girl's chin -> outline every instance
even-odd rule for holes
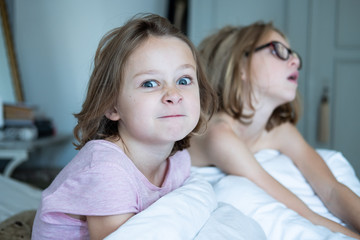
[[[292,91],[287,91],[289,92],[285,95],[284,96],[287,102],[289,102],[293,101],[296,97],[297,90],[295,89],[290,90]]]
[[[279,106],[290,102],[294,101],[296,97],[296,94],[290,95],[290,94],[286,96],[283,96],[282,101],[281,100]]]

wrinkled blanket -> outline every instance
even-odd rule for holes
[[[250,217],[260,224],[268,239],[284,240],[311,239],[353,239],[339,233],[334,233],[324,227],[315,225],[310,222],[274,199],[261,189],[245,178],[234,176],[225,176],[218,168],[193,169],[198,172],[213,184],[218,201],[225,202],[232,205],[246,215]],[[300,198],[314,211],[325,217],[344,225],[338,218],[331,214],[314,192],[306,180],[290,159],[286,156],[274,150],[264,150],[254,155],[260,164],[276,179]],[[360,183],[353,169],[349,163],[340,152],[325,150],[317,150],[325,161],[337,179],[351,189],[358,195],[360,195]]]
[[[128,239],[160,239],[184,240],[191,239],[212,240],[229,239],[234,240],[238,239],[255,240],[267,239],[274,240],[303,240],[314,239],[319,240],[352,239],[340,233],[334,233],[324,227],[315,225],[274,199],[261,189],[247,179],[242,177],[226,175],[217,168],[213,167],[199,168],[193,167],[191,176],[183,186],[164,196],[148,208],[131,218],[123,225],[113,233],[108,236],[105,240]],[[314,211],[339,223],[343,224],[340,220],[331,214],[316,195],[302,175],[289,158],[275,150],[264,150],[254,155],[260,164],[275,178],[299,197]],[[318,150],[338,180],[346,185],[360,196],[360,184],[353,169],[341,153],[328,150]]]
[[[176,240],[189,240],[193,239],[200,240],[219,240],[223,239],[242,240],[256,239],[260,240],[265,239],[265,235],[262,229],[256,222],[228,204],[217,202],[215,194],[211,185],[206,181],[193,174],[183,186],[164,196],[149,207],[131,218],[117,230],[104,239],[106,240],[129,239],[134,240],[138,239],[157,240],[167,239]]]

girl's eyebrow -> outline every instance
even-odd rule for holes
[[[195,71],[196,70],[195,66],[194,66],[191,64],[184,64],[180,66],[177,70],[182,70],[190,68],[194,70]]]
[[[194,65],[190,64],[182,64],[184,65],[180,65],[176,70],[176,72],[179,72],[190,69],[190,70],[194,70],[192,71],[196,72],[196,69]]]
[[[144,70],[146,71],[142,71],[137,73],[132,77],[135,78],[142,75],[154,75],[159,72],[155,70]]]
[[[137,73],[132,77],[135,78],[138,76],[145,75],[154,75],[160,72],[156,70],[144,70],[146,71],[142,71]],[[186,69],[194,69],[192,70],[196,71],[195,65],[194,67],[192,64],[182,64],[184,65],[180,65],[176,70],[177,71],[185,70]]]

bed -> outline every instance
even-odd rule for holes
[[[258,240],[267,239],[285,240],[315,239],[320,240],[331,239],[352,239],[339,233],[334,233],[323,227],[314,225],[271,197],[245,178],[226,175],[215,167],[199,168],[192,167],[191,177],[179,188],[161,198],[145,210],[132,217],[123,225],[114,232],[105,238],[105,240],[130,239],[170,239],[174,240],[187,239],[205,240],[220,239],[244,240],[254,239]],[[265,169],[279,181],[295,193],[315,211],[324,216],[343,224],[340,220],[328,212],[322,203],[317,197],[289,158],[274,150],[264,150],[254,155]],[[0,221],[27,210],[36,209],[40,201],[41,191],[17,181],[0,175],[0,189],[1,193],[0,210]],[[341,153],[328,150],[318,150],[338,180],[353,190],[356,194],[360,195],[360,184],[353,169]]]
[[[40,202],[41,196],[41,190],[9,177],[6,177],[0,173],[0,239],[4,240],[17,239],[21,239],[25,240],[30,238],[32,224],[35,212]]]
[[[216,199],[215,193],[211,185],[197,174],[193,174],[183,186],[177,189],[161,198],[145,210],[139,213],[131,218],[117,230],[104,239],[106,240],[133,239],[162,239],[181,240],[192,239],[201,240],[238,239],[245,240],[254,239],[261,240],[266,239],[264,233],[259,224],[249,217],[246,216],[231,205],[224,203],[218,203]]]
[[[252,183],[246,179],[232,176],[224,176],[214,186],[218,201],[223,201],[233,205],[236,208],[259,223],[264,231],[268,239],[349,239],[353,239],[338,233],[334,233],[323,227],[314,225],[268,195]],[[257,159],[266,170],[277,180],[293,192],[309,206],[313,210],[323,216],[344,225],[346,225],[337,218],[331,214],[315,194],[304,178],[289,158],[274,150],[264,150],[255,155]],[[355,192],[360,197],[360,184],[353,169],[349,163],[340,152],[325,150],[318,150],[318,152],[323,158],[337,179]]]
[[[215,167],[199,168],[194,167],[190,178],[183,186],[163,197],[144,211],[133,217],[113,233],[108,236],[105,240],[130,239],[245,239],[295,240],[306,239],[328,240],[339,239],[353,239],[340,233],[335,233],[321,226],[317,226],[313,224],[271,197],[251,182],[244,178],[235,176],[227,176]],[[258,153],[254,156],[268,172],[297,195],[315,211],[322,215],[342,224],[344,224],[327,210],[289,158],[277,151],[268,149]],[[338,180],[346,185],[360,196],[360,183],[353,169],[341,153],[328,150],[317,150],[324,159]]]
[[[183,186],[160,199],[152,205],[146,210],[136,215],[132,218],[116,232],[107,238],[110,239],[170,239],[174,240],[181,239],[241,239],[246,240],[249,232],[259,240],[266,238],[260,226],[251,218],[246,216],[229,204],[221,203],[217,202],[213,188],[209,183],[193,173],[192,175]],[[0,189],[1,193],[0,204],[0,240],[25,240],[31,238],[31,229],[34,216],[41,199],[41,190],[11,178],[0,175]]]

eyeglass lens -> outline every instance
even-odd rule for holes
[[[286,60],[288,59],[290,54],[292,54],[295,58],[299,59],[299,69],[301,68],[302,64],[300,56],[295,52],[289,49],[282,44],[278,42],[275,42],[274,45],[274,49],[279,58],[284,59],[282,60]]]
[[[284,60],[287,60],[289,57],[289,52],[287,48],[280,43],[276,43],[274,44],[275,46],[275,51],[277,52],[278,56]]]

